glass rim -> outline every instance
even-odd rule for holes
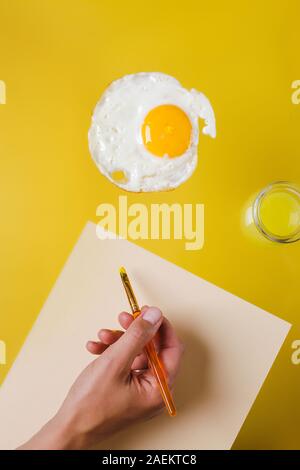
[[[266,195],[270,193],[273,190],[281,186],[289,192],[298,197],[300,202],[300,190],[298,186],[294,183],[283,180],[281,181],[275,181],[269,184],[260,191],[256,197],[254,203],[252,207],[252,214],[255,225],[258,230],[268,239],[275,242],[280,243],[292,243],[300,240],[300,224],[297,230],[287,235],[280,236],[269,231],[264,225],[261,219],[260,214],[260,210],[261,204]]]

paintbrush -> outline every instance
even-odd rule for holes
[[[174,402],[169,388],[164,370],[156,351],[155,346],[153,341],[151,341],[146,345],[145,350],[148,360],[154,375],[157,381],[163,399],[170,416],[176,416],[176,410]],[[129,280],[128,276],[124,267],[120,267],[120,274],[125,291],[127,295],[128,299],[132,312],[134,318],[137,318],[141,312]]]

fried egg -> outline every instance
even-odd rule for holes
[[[194,89],[188,90],[182,87],[177,79],[162,73],[154,72],[128,75],[113,82],[106,90],[98,102],[94,111],[88,137],[90,152],[98,168],[111,182],[128,191],[139,192],[161,191],[173,189],[179,186],[191,176],[197,165],[199,129],[199,118],[204,119],[203,133],[214,138],[216,133],[214,112],[210,103],[204,94]]]

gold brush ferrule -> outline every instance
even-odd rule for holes
[[[120,274],[123,285],[130,305],[131,309],[133,313],[137,313],[140,312],[140,309],[136,298],[134,293],[129,279],[125,269],[126,268],[122,267],[120,269]]]

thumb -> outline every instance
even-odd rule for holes
[[[142,309],[141,314],[134,320],[130,326],[118,341],[111,346],[110,349],[111,356],[115,363],[122,370],[129,370],[136,356],[140,354],[146,345],[154,336],[160,327],[162,320],[162,313],[157,307],[147,307]]]

